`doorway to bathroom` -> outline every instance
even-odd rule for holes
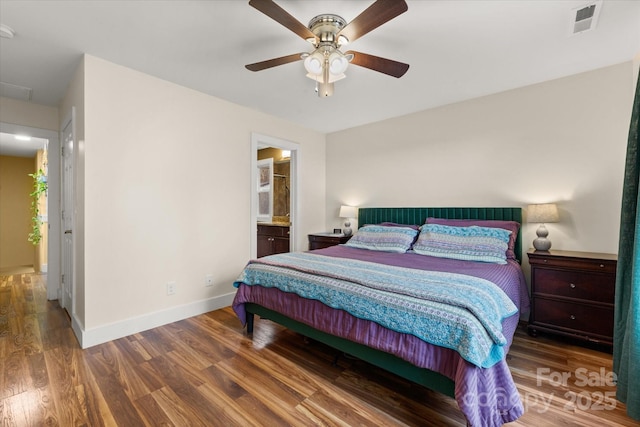
[[[297,184],[299,180],[299,169],[300,149],[299,144],[269,136],[253,133],[251,141],[251,151],[252,155],[251,168],[251,258],[275,253],[296,251],[296,244],[297,215],[298,209]]]

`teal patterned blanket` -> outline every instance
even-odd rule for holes
[[[246,267],[234,283],[237,288],[242,283],[252,286],[274,287],[286,292],[291,292],[305,298],[318,300],[332,308],[344,310],[357,317],[372,321],[397,332],[411,334],[432,344],[456,350],[464,359],[480,367],[490,367],[505,357],[503,347],[507,342],[502,332],[502,320],[517,313],[517,307],[499,287],[487,280],[457,273],[420,270],[386,265],[364,261],[305,253],[286,253],[253,260]]]

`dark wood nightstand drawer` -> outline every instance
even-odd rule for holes
[[[554,250],[547,252],[529,250],[527,254],[531,268],[531,310],[528,328],[529,333],[534,336],[539,332],[553,333],[583,340],[611,346],[613,340],[614,302],[617,256],[613,254]]]
[[[536,268],[532,273],[532,277],[536,284],[535,293],[548,294],[565,297],[609,303],[614,303],[614,276],[607,274],[598,274],[580,271],[558,270],[542,268]]]
[[[573,269],[583,271],[590,271],[615,274],[617,262],[614,258],[607,258],[608,254],[588,254],[597,258],[579,258],[578,256],[579,252],[574,252],[564,251],[569,255],[565,256],[557,256],[556,254],[563,251],[552,251],[550,255],[540,254],[537,252],[530,253],[529,258],[530,264],[540,267],[559,268]],[[601,255],[602,259],[598,258]]]
[[[323,249],[328,247],[346,243],[351,237],[340,234],[326,233],[318,233],[314,234],[308,234],[309,246],[309,250]]]
[[[598,307],[568,302],[551,300],[539,297],[534,300],[534,308],[536,315],[536,323],[539,324],[569,329],[585,335],[594,334],[608,337],[612,335],[614,316],[613,308]]]

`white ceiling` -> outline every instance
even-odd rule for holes
[[[18,157],[35,157],[37,150],[44,149],[47,145],[48,141],[47,139],[30,136],[26,139],[15,138],[18,135],[2,132],[0,132],[0,155]]]
[[[311,46],[292,32],[240,0],[180,1],[32,1],[0,0],[0,21],[15,30],[15,38],[0,40],[0,81],[32,88],[32,102],[56,107],[60,101],[82,54],[86,53],[242,105],[296,122],[305,127],[326,133],[628,61],[640,52],[640,0],[604,0],[596,29],[577,35],[570,35],[570,12],[591,2],[580,0],[541,1],[537,0],[455,1],[408,0],[408,11],[349,45],[351,49],[408,63],[412,66],[404,77],[398,79],[356,66],[349,66],[346,79],[335,83],[335,96],[321,99],[314,95],[314,82],[305,77],[302,61],[255,73],[244,69],[245,64],[311,50]],[[322,13],[335,13],[350,21],[373,1],[292,1],[278,0],[278,4],[303,23]]]

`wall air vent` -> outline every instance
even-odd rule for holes
[[[570,34],[572,35],[586,32],[594,29],[597,23],[600,11],[602,7],[602,1],[594,1],[583,6],[572,10],[570,14]]]

